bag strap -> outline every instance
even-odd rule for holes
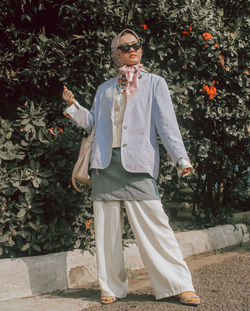
[[[81,164],[85,154],[84,150],[86,149],[86,145],[91,143],[92,145],[95,132],[95,128],[93,126],[91,133],[88,137],[83,137],[82,140],[80,149],[77,161],[75,164],[72,174],[72,184],[75,189],[79,192],[83,192],[85,190],[80,190],[76,183],[76,172],[77,172],[80,165]]]

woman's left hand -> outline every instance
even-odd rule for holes
[[[189,175],[193,169],[192,167],[186,167],[188,168],[184,168],[180,176],[181,177],[185,177]]]
[[[193,168],[191,165],[190,161],[188,158],[184,158],[183,160],[188,161],[186,162],[190,163],[190,166],[186,166],[186,164],[182,169],[181,173],[180,173],[179,177],[185,177],[187,176],[192,172]]]

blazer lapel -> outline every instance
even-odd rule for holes
[[[107,106],[106,108],[110,111],[111,119],[113,122],[114,116],[114,108],[113,110],[115,99],[115,94],[118,78],[118,76],[111,80],[105,91],[106,102]]]

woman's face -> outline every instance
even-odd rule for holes
[[[140,63],[142,55],[142,47],[141,47],[137,50],[133,49],[131,46],[128,52],[125,52],[121,50],[118,48],[118,51],[121,61],[124,65],[135,65]],[[124,45],[136,43],[138,42],[137,38],[132,34],[128,33],[120,37],[118,44],[118,47]]]

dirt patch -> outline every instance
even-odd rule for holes
[[[113,311],[129,311],[133,310],[148,311],[160,310],[177,311],[186,311],[190,310],[205,311],[249,311],[250,306],[249,297],[250,253],[250,242],[244,244],[220,250],[220,252],[187,257],[186,260],[190,268],[193,278],[194,285],[198,294],[200,295],[202,303],[200,306],[196,307],[185,306],[180,304],[177,298],[173,297],[165,299],[156,302],[152,293],[152,289],[146,271],[142,269],[129,275],[129,280],[130,290],[127,297],[107,306],[91,307],[86,310],[91,311],[102,311],[106,310]]]
[[[236,245],[221,249],[220,250],[216,252],[212,252],[203,254],[190,256],[185,259],[191,271],[199,270],[202,267],[208,265],[214,264],[218,264],[224,261],[225,260],[229,259],[237,254],[238,255],[245,252],[250,252],[250,242],[242,244]]]

